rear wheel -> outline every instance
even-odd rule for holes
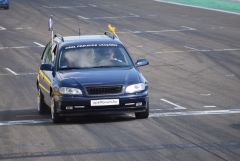
[[[143,119],[148,118],[149,114],[149,103],[147,103],[147,107],[146,111],[142,112],[136,112],[135,115],[136,119]]]
[[[51,116],[53,123],[59,123],[63,122],[63,117],[59,116],[56,112],[55,102],[53,97],[51,97]]]
[[[37,107],[39,114],[43,114],[48,112],[48,107],[45,103],[43,95],[40,89],[38,89],[38,95],[37,99],[38,107]]]

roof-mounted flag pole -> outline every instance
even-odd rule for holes
[[[109,32],[110,32],[118,39],[119,39],[117,34],[116,33],[116,27],[112,26],[114,25],[108,24],[108,28]]]
[[[51,15],[48,21],[48,30],[51,31],[51,36],[52,44],[53,46],[53,35],[54,37],[53,28],[53,16]]]
[[[110,24],[108,24],[108,28],[110,32],[116,34],[116,27],[115,27]]]

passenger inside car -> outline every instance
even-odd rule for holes
[[[123,62],[123,55],[119,52],[118,52],[117,48],[103,48],[98,51],[100,51],[99,56],[102,58],[99,60],[99,64],[101,65],[112,66],[118,66],[122,64]]]

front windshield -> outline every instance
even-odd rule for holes
[[[127,67],[132,66],[132,62],[128,55],[126,51],[122,46],[115,44],[108,45],[100,44],[96,44],[92,45],[84,45],[68,46],[63,48],[60,55],[59,64],[59,69],[70,69],[87,68],[91,68],[110,67]]]

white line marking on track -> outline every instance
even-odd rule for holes
[[[195,51],[204,52],[209,52],[214,50],[206,49],[200,49]]]
[[[240,49],[215,49],[212,51],[239,51]]]
[[[240,109],[230,109],[228,110],[216,110],[200,111],[196,111],[178,112],[174,112],[156,113],[150,113],[149,117],[153,118],[160,117],[166,117],[183,116],[192,116],[209,115],[216,115],[233,114],[240,114]],[[52,122],[51,119],[41,119],[37,120],[25,120],[7,121],[2,121],[0,122],[0,126],[20,125],[24,125],[39,124],[50,123]],[[132,115],[128,115],[132,117],[134,116]]]
[[[31,30],[33,28],[31,27],[18,27],[14,29],[18,30]]]
[[[160,99],[160,100],[169,104],[175,106],[174,109],[187,109],[185,107],[178,105],[170,101],[163,98]]]
[[[93,4],[87,4],[92,7],[97,7],[97,5]]]
[[[24,76],[33,75],[37,75],[37,73],[18,73],[18,76]]]
[[[138,18],[141,16],[137,15],[130,15],[128,16],[120,16],[106,17],[94,17],[90,19],[118,19],[131,18]]]
[[[220,12],[225,13],[231,14],[240,15],[240,13],[228,11],[223,10],[219,9],[215,9],[211,8],[203,7],[192,5],[185,4],[174,2],[170,2],[163,0],[154,0],[152,1],[164,3],[177,5],[189,7],[201,9],[207,10]]]
[[[216,108],[218,106],[210,105],[207,105],[202,107],[206,108]]]
[[[101,19],[117,19],[132,18],[138,18],[141,16],[134,14],[131,13],[129,16],[119,16],[105,17],[94,17],[90,18],[79,15],[77,16],[80,18],[85,20],[94,19],[96,20]]]
[[[203,93],[199,95],[203,96],[211,96],[213,94],[207,93]]]
[[[66,9],[79,8],[85,8],[90,6],[81,5],[77,6],[44,6],[46,5],[42,6],[43,8],[54,9]]]
[[[39,46],[17,46],[13,47],[0,47],[0,50],[11,49],[25,49],[32,48],[41,47]]]
[[[156,113],[150,113],[149,117],[153,118],[160,117],[166,117],[183,116],[193,116],[210,115],[216,115],[233,114],[240,114],[240,109],[230,109],[228,110],[216,110],[200,111],[196,111],[178,112],[174,112]],[[25,120],[7,121],[2,121],[0,122],[0,126],[4,126],[19,125],[24,125],[39,124],[50,123],[52,122],[51,119],[40,119],[38,120]],[[134,116],[132,115],[128,115],[132,117]]]
[[[39,46],[40,47],[45,47],[45,45],[43,45],[37,42],[32,42],[35,44]]]
[[[235,77],[235,75],[233,74],[228,74],[224,76],[228,77]]]
[[[29,48],[26,46],[18,46],[16,47],[8,47],[14,49],[18,49]]]
[[[17,76],[26,76],[33,75],[37,75],[37,73],[17,73],[16,77]],[[14,74],[12,73],[10,74],[0,74],[0,76],[12,76]],[[9,72],[10,72],[10,71],[9,70]]]
[[[165,29],[167,30],[163,30],[155,31],[157,30],[153,31],[155,30],[150,31],[152,30],[148,31],[142,31],[144,32],[139,31],[139,33],[144,33],[142,32],[151,33],[155,33],[168,32],[175,32],[186,31],[186,29],[181,29],[177,30],[173,29]]]
[[[5,30],[7,29],[1,26],[0,27],[0,32],[1,30]]]
[[[198,51],[198,49],[192,47],[186,46],[183,47],[189,49],[193,50]]]
[[[123,33],[134,33],[135,34],[144,33],[146,31],[131,31],[129,32],[120,32]]]
[[[135,34],[150,33],[155,34],[159,33],[172,32],[181,32],[193,30],[197,30],[189,27],[183,26],[179,26],[182,28],[178,29],[172,29],[158,30],[154,30],[140,31],[135,30],[135,31],[117,32],[119,34],[128,34],[130,33]]]
[[[150,113],[149,117],[162,117],[179,116],[191,116],[208,115],[218,115],[222,114],[220,115],[227,114],[240,114],[240,109],[230,109],[228,110],[216,110],[200,111],[195,111],[179,112],[174,112],[158,113]]]
[[[185,50],[187,51],[181,50],[177,50],[173,51],[175,50],[170,51],[172,50],[166,51],[161,51],[153,53],[154,54],[169,53],[178,53],[193,52],[216,52],[231,51],[240,51],[240,49],[210,49],[212,50],[206,49],[200,49],[198,50]]]
[[[91,19],[89,18],[82,16],[78,15],[79,18],[86,20]]]
[[[4,126],[17,125],[23,125],[36,124],[49,123],[53,122],[49,119],[42,119],[40,120],[24,120],[10,121],[4,121],[0,122],[0,126]]]
[[[185,26],[180,26],[188,30],[193,30],[194,31],[198,29],[196,29],[191,27]]]
[[[0,50],[7,49],[18,49],[29,48],[29,46],[17,46],[15,47],[0,47]]]
[[[5,69],[14,75],[17,76],[18,74],[9,68],[5,68]]]
[[[141,17],[139,15],[132,13],[128,13],[131,15],[137,17]]]
[[[193,50],[187,51],[182,51],[178,50],[174,51],[172,50],[168,50],[170,51],[159,51],[152,54],[156,54],[167,53],[178,53],[191,52]]]

